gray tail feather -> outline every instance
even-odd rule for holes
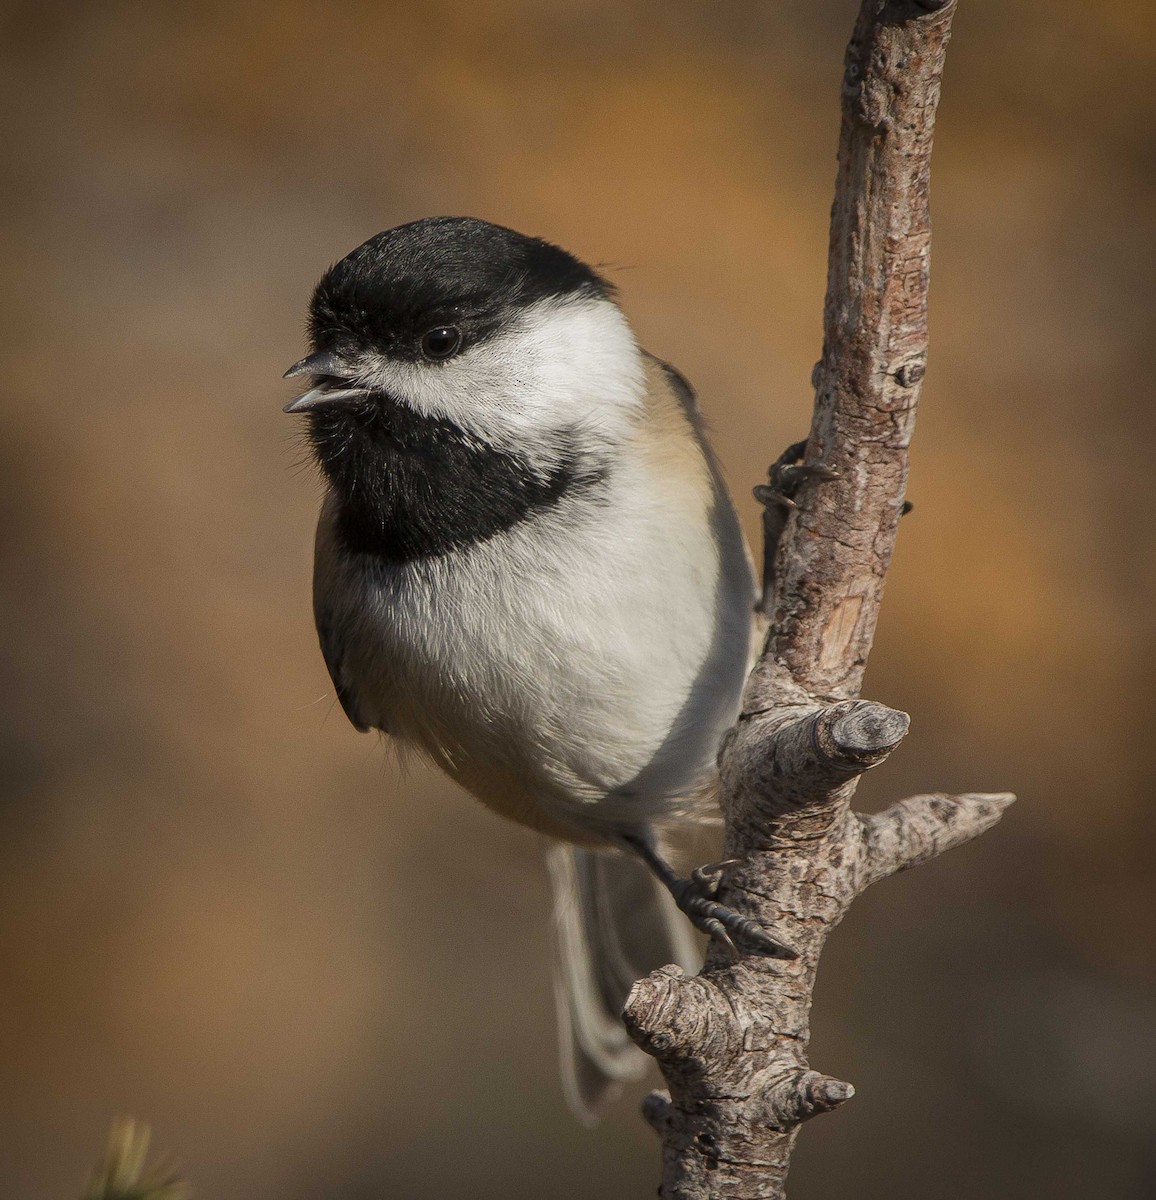
[[[637,1079],[645,1072],[648,1057],[632,1043],[621,1020],[621,1011],[633,982],[657,968],[674,962],[692,974],[702,964],[686,919],[677,909],[668,893],[641,862],[625,855],[596,852],[561,844],[549,850],[548,865],[554,893],[554,981],[560,1041],[562,1083],[566,1098],[575,1115],[586,1124],[594,1124],[625,1081]]]

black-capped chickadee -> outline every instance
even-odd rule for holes
[[[311,352],[285,374],[312,378],[286,411],[306,415],[311,446],[328,484],[315,540],[314,611],[322,651],[341,705],[357,730],[377,729],[419,750],[493,810],[561,841],[549,858],[555,894],[556,977],[566,1094],[578,1114],[592,1118],[621,1079],[637,1077],[646,1062],[618,1019],[632,981],[664,962],[695,969],[694,945],[669,896],[708,934],[745,939],[769,954],[783,951],[767,934],[711,899],[705,878],[679,880],[660,854],[659,831],[700,811],[713,794],[719,740],[736,717],[754,639],[756,590],[748,550],[686,382],[674,369],[640,349],[607,281],[558,246],[480,220],[443,217],[421,220],[378,234],[329,269],[314,291],[309,318]]]

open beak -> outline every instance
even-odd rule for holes
[[[321,385],[307,391],[286,405],[282,411],[292,414],[308,411],[323,405],[361,398],[368,394],[368,389],[357,387],[335,387],[328,385]]]
[[[330,352],[319,352],[306,357],[291,366],[282,377],[287,379],[302,375],[311,375],[315,377],[328,377],[326,382],[321,382],[293,400],[284,407],[283,412],[294,414],[304,412],[322,405],[362,398],[369,389],[348,385],[348,367]]]

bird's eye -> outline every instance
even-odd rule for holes
[[[421,350],[426,357],[433,360],[444,360],[455,354],[460,348],[462,344],[462,335],[458,327],[448,326],[433,329],[425,333],[421,340]]]

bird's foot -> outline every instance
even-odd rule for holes
[[[757,606],[757,611],[767,614],[772,599],[777,552],[791,512],[796,506],[794,498],[802,484],[808,479],[829,480],[839,479],[838,473],[831,468],[820,464],[804,465],[808,442],[804,440],[790,445],[770,468],[767,483],[756,486],[753,490],[754,497],[764,508],[763,516],[764,554],[762,596]]]
[[[656,849],[650,836],[636,833],[620,836],[620,845],[638,855],[670,893],[679,908],[699,930],[723,944],[734,958],[738,959],[742,950],[780,959],[794,959],[800,957],[796,950],[772,937],[762,926],[715,900],[726,868],[741,860],[731,859],[705,865],[693,871],[689,878],[679,877]]]
[[[741,861],[737,857],[712,863],[706,864],[695,869],[691,875],[691,881],[698,886],[700,894],[709,899],[714,899],[717,895],[726,868]]]
[[[803,461],[807,452],[808,441],[804,439],[789,446],[770,468],[768,482],[753,488],[755,498],[766,507],[773,504],[791,508],[795,508],[794,497],[802,483],[808,479],[831,480],[840,478],[838,472],[821,464],[805,465]]]
[[[799,957],[796,950],[771,936],[761,925],[715,900],[725,868],[740,860],[733,859],[696,868],[689,879],[673,879],[667,885],[679,908],[699,930],[723,944],[736,960],[743,950],[781,959],[793,959]]]

